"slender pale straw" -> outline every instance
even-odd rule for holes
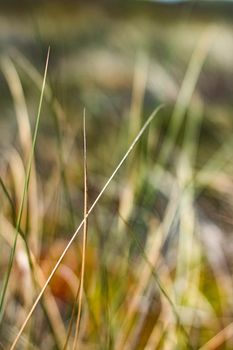
[[[10,348],[10,350],[16,349],[15,347],[26,326],[34,311],[41,298],[59,266],[68,250],[72,244],[84,223],[93,210],[107,188],[112,180],[123,164],[145,131],[159,111],[163,108],[163,104],[154,110],[154,111],[147,120],[133,141],[125,154],[105,184],[97,197],[88,211],[86,215],[77,228],[58,260],[55,265],[48,278],[31,308],[17,335],[13,343]]]
[[[83,291],[84,282],[85,266],[86,247],[87,239],[87,227],[88,223],[86,218],[87,216],[88,211],[87,200],[88,200],[87,195],[87,156],[86,135],[86,126],[85,111],[84,109],[83,124],[83,132],[84,154],[84,218],[83,237],[82,258],[81,271],[80,284],[78,302],[78,312],[76,324],[75,335],[73,345],[73,350],[77,349],[78,347],[78,339],[79,331],[81,316],[82,301]]]

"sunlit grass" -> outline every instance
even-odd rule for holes
[[[15,51],[11,59],[4,57],[3,70],[11,92],[17,118],[21,153],[12,147],[6,157],[7,166],[1,176],[2,200],[4,204],[1,208],[1,238],[11,250],[9,263],[0,260],[8,276],[1,285],[1,309],[6,311],[1,324],[4,346],[11,348],[33,346],[37,349],[45,348],[70,349],[214,349],[225,344],[226,349],[231,349],[232,325],[232,316],[229,312],[233,287],[222,245],[222,232],[215,221],[207,218],[198,201],[206,190],[215,191],[220,205],[232,181],[229,169],[231,162],[232,137],[227,138],[201,168],[198,159],[202,145],[200,139],[205,121],[205,107],[195,89],[205,61],[216,34],[212,28],[206,31],[195,48],[185,75],[171,116],[166,116],[169,124],[164,126],[162,117],[169,112],[169,108],[157,109],[145,120],[144,104],[149,68],[149,55],[140,54],[136,63],[132,90],[132,98],[129,114],[122,122],[114,149],[104,141],[98,144],[105,153],[97,168],[104,170],[102,177],[90,170],[95,168],[97,161],[86,146],[86,131],[88,144],[88,130],[92,128],[91,114],[87,114],[84,130],[84,165],[77,155],[82,154],[82,149],[74,152],[76,135],[80,133],[75,126],[70,127],[66,114],[56,97],[50,84],[36,69],[23,55]],[[57,158],[47,179],[37,173],[38,164],[34,155],[41,111],[42,96],[48,112],[54,117],[55,125],[52,142],[56,144]],[[41,96],[34,134],[31,138],[30,122],[21,81],[17,72],[19,68],[30,80],[30,84],[41,92]],[[49,231],[45,224],[50,222],[54,232],[50,241],[43,232]],[[91,179],[89,187],[89,210],[87,210],[87,178]],[[113,171],[103,162],[109,158],[115,166]],[[73,191],[85,194],[79,196],[80,202],[74,201]],[[82,246],[78,235],[83,225],[84,231]],[[112,133],[106,121],[105,132]],[[102,137],[102,131],[97,129],[98,139]],[[87,238],[87,217],[89,221],[89,229]],[[115,159],[121,151],[123,157]]]

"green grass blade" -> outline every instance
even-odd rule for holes
[[[60,256],[45,283],[28,314],[19,331],[15,339],[10,348],[10,350],[14,350],[23,332],[37,305],[41,299],[46,289],[53,277],[64,257],[84,224],[84,222],[92,212],[103,195],[111,182],[120,169],[123,164],[131,153],[135,146],[138,142],[145,131],[149,126],[155,117],[158,113],[164,106],[160,105],[159,107],[154,110],[154,111],[149,117],[125,153],[121,160],[116,167],[98,195],[91,206],[85,218],[81,222],[74,233]]]
[[[5,280],[4,280],[1,292],[0,301],[0,323],[3,316],[3,307],[6,293],[13,264],[17,243],[18,235],[19,233],[23,210],[28,190],[31,170],[34,153],[35,147],[38,131],[40,119],[42,105],[44,92],[48,66],[50,49],[48,49],[47,57],[46,62],[43,82],[41,92],[39,104],[34,132],[31,150],[30,151],[26,174],[24,184],[23,193],[17,218],[16,225],[16,232],[13,247],[12,247],[8,264],[8,268],[6,274]]]

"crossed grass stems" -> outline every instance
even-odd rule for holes
[[[49,60],[49,50],[48,52],[43,79],[23,56],[17,53],[17,61],[38,87],[42,84],[41,93],[35,127],[32,140],[30,142],[30,130],[29,121],[18,112],[18,120],[19,128],[21,123],[28,123],[26,141],[24,137],[21,124],[21,143],[25,145],[25,154],[28,158],[27,167],[18,216],[12,200],[2,177],[0,183],[4,193],[10,205],[15,229],[15,236],[6,273],[1,292],[0,305],[1,321],[4,313],[5,299],[13,264],[19,234],[23,240],[35,287],[40,291],[16,337],[10,349],[14,349],[39,302],[41,302],[43,310],[52,332],[56,344],[59,349],[66,349],[69,345],[69,340],[75,315],[75,308],[78,304],[73,350],[78,347],[78,337],[80,325],[84,283],[86,242],[87,238],[87,219],[113,179],[161,108],[160,106],[152,113],[138,133],[116,168],[91,206],[87,211],[87,172],[85,115],[83,120],[84,128],[84,217],[57,262],[46,281],[43,277],[34,257],[29,247],[25,233],[21,229],[21,223],[24,207],[27,200],[30,180],[35,185],[35,173],[34,154],[40,119],[43,97],[51,105],[56,120],[60,162],[62,171],[61,175],[67,200],[70,198],[65,169],[64,151],[59,130],[59,118],[62,118],[62,109],[59,103],[54,97],[49,87],[46,83],[46,79]],[[204,34],[193,54],[180,90],[167,132],[166,139],[160,153],[158,162],[155,166],[154,173],[158,175],[156,180],[157,182],[163,173],[162,169],[166,164],[188,108],[191,104],[196,83],[210,46],[216,33],[212,28]],[[81,273],[80,281],[73,307],[69,328],[66,332],[58,310],[51,294],[44,293],[59,266],[68,250],[83,226],[83,239]],[[226,154],[225,163],[229,157],[229,150],[232,144],[232,139],[228,140],[224,145],[209,161],[194,178],[190,175],[192,164],[186,165],[186,160],[190,159],[194,163],[197,149],[196,145],[202,121],[202,109],[200,101],[196,99],[195,101],[199,109],[194,118],[188,118],[183,146],[184,159],[181,166],[186,167],[187,175],[182,181],[184,203],[190,206],[201,187],[194,192],[195,182],[208,181],[209,169],[220,169],[223,165],[219,160],[219,155]],[[177,332],[182,333],[182,344],[187,348],[192,348],[189,339],[189,335],[181,320],[174,298],[171,298],[155,270],[155,265],[133,233],[125,217],[119,213],[119,217],[125,224],[147,265],[147,275],[152,276],[158,289],[171,308],[176,320]],[[2,69],[8,82],[15,103],[16,115],[19,106],[25,104],[19,82],[17,90],[11,80],[17,79],[17,74],[11,59],[4,57],[1,61]],[[189,242],[181,235],[179,250],[181,258],[177,270],[177,279],[184,271],[188,280],[190,278],[190,266],[191,262],[183,252],[185,246],[190,254],[190,243],[195,242],[192,231],[188,238]],[[118,348],[122,348],[127,340],[127,331],[123,331],[116,343]],[[127,330],[127,323],[135,313],[134,299],[124,321]],[[216,337],[211,340],[213,346],[224,340],[225,334],[223,329]],[[184,210],[181,205],[176,207],[170,219],[172,221],[177,211]],[[140,115],[142,106],[140,104],[135,108]],[[137,292],[142,293],[144,287],[139,285]],[[143,91],[141,91],[141,100],[143,100]],[[232,329],[231,324],[226,330]],[[179,295],[178,301],[183,298]],[[184,264],[188,265],[184,270]]]

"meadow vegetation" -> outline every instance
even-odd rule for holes
[[[11,28],[8,16],[2,24],[1,41],[8,32],[9,45],[4,46],[0,58],[2,105],[0,120],[0,322],[0,349],[144,349],[148,350],[193,349],[233,349],[232,212],[233,200],[232,155],[232,61],[233,55],[232,24],[219,19],[192,17],[182,10],[179,20],[146,13],[110,14],[101,9],[84,7],[79,13],[39,9],[30,20],[26,14]],[[17,40],[17,32],[24,34],[26,45]]]

